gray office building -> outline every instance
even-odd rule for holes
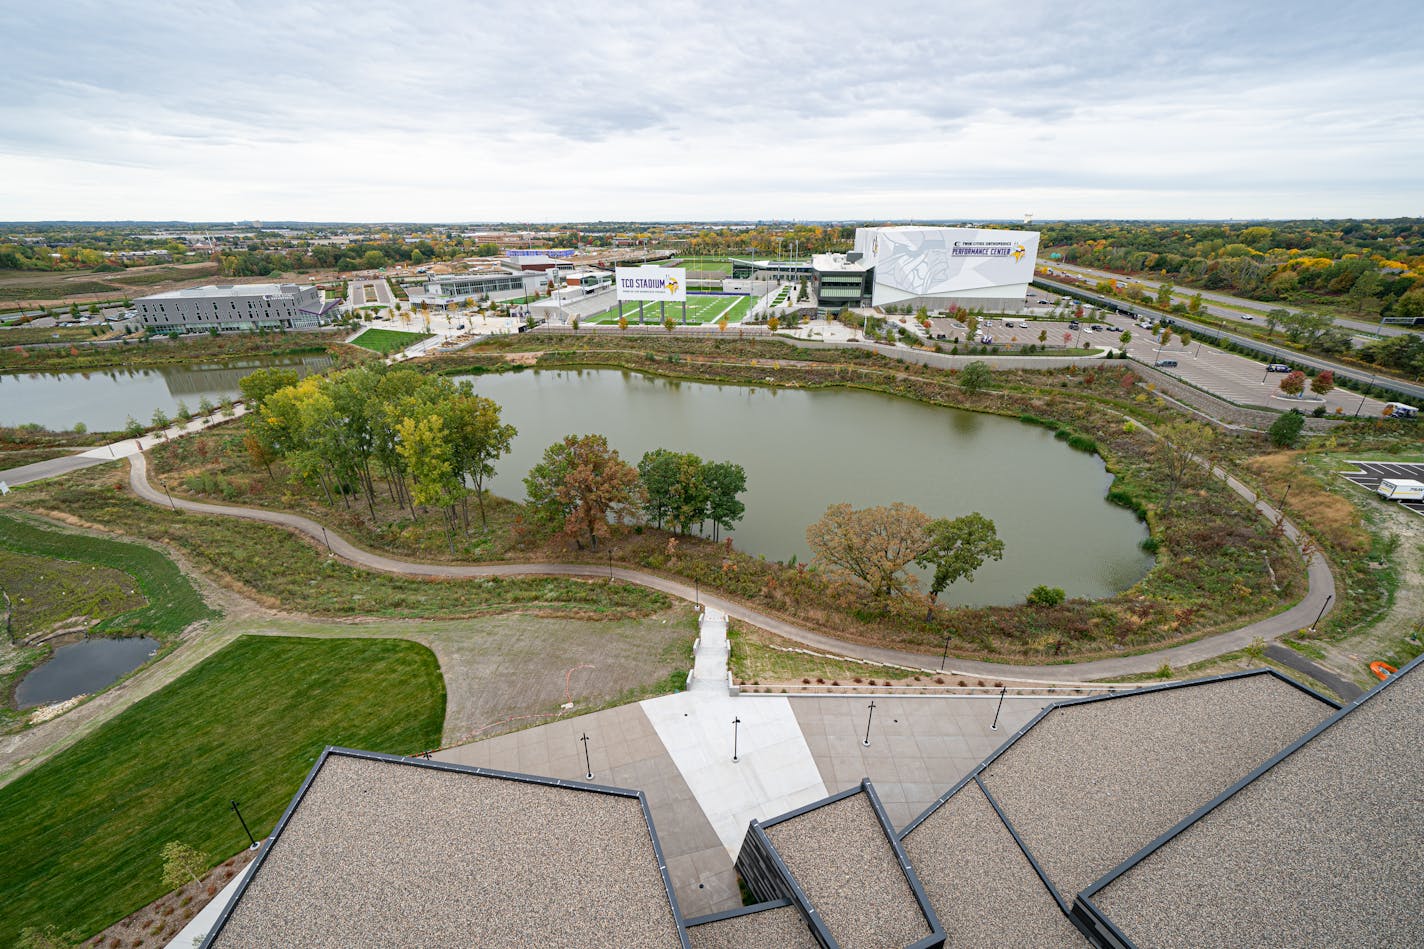
[[[246,284],[196,287],[156,294],[136,299],[134,305],[138,323],[150,332],[162,334],[210,331],[215,328],[219,332],[236,332],[260,330],[310,330],[331,322],[331,313],[338,305],[335,301],[325,302],[318,287],[292,284]]]

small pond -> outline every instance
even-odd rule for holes
[[[560,370],[470,376],[476,391],[501,403],[504,418],[519,429],[510,455],[501,460],[490,490],[504,497],[524,499],[523,478],[548,445],[569,434],[603,433],[626,461],[636,464],[644,452],[660,447],[742,464],[748,476],[745,519],[732,533],[739,550],[777,560],[809,558],[804,531],[832,504],[845,501],[859,507],[905,501],[938,518],[977,511],[993,519],[1007,547],[1003,561],[984,565],[972,583],[958,582],[947,591],[943,602],[973,605],[1021,603],[1029,590],[1039,584],[1063,588],[1069,596],[1101,598],[1130,587],[1152,567],[1153,559],[1139,547],[1148,532],[1132,513],[1104,500],[1113,478],[1099,457],[1070,449],[1047,429],[1008,418],[940,407],[865,391],[784,389],[684,382],[617,370]]]
[[[13,426],[34,422],[54,431],[71,429],[80,422],[92,431],[121,431],[130,417],[148,425],[156,408],[173,417],[180,401],[195,413],[204,397],[216,405],[226,398],[240,398],[239,380],[256,369],[274,367],[294,369],[302,376],[323,371],[335,363],[332,356],[321,354],[247,358],[138,369],[99,369],[80,372],[40,372],[0,374],[0,425]]]
[[[147,637],[109,638],[95,637],[57,647],[49,660],[31,670],[17,685],[15,697],[17,707],[24,708],[61,702],[79,695],[99,691],[148,661],[160,645],[158,640]]]

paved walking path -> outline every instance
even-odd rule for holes
[[[858,645],[823,635],[731,599],[706,593],[677,580],[624,567],[589,564],[545,563],[473,565],[428,564],[397,559],[363,549],[311,519],[292,513],[170,498],[148,482],[146,456],[136,453],[130,455],[130,483],[136,495],[154,504],[199,513],[238,517],[290,528],[330,548],[331,553],[356,565],[382,572],[421,577],[460,578],[545,575],[616,579],[650,588],[690,601],[698,601],[712,610],[813,648],[872,662],[935,670],[938,658],[899,650]],[[1268,642],[1311,625],[1334,598],[1334,582],[1328,564],[1318,555],[1308,558],[1309,590],[1304,598],[1288,610],[1256,622],[1180,646],[1132,656],[1068,664],[1016,665],[957,660],[945,673],[1058,682],[1081,682],[1153,671],[1166,662],[1177,668],[1246,647],[1259,638]],[[1234,477],[1226,476],[1226,483],[1273,523],[1283,516]],[[1284,535],[1299,547],[1304,536],[1288,521],[1281,520]]]

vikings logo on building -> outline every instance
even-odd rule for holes
[[[679,286],[679,281],[675,278],[668,278],[666,282],[666,289],[669,296],[675,296]]]
[[[1012,255],[1017,263],[1020,261],[1026,252],[1024,245],[1018,243],[1012,253]]]

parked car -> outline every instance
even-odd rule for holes
[[[1099,332],[1103,331],[1103,327],[1098,324],[1092,324],[1090,327],[1090,331],[1095,332]]]
[[[1079,330],[1080,326],[1079,322],[1075,321],[1071,321],[1068,325],[1070,330]]]
[[[1252,321],[1254,318],[1252,314],[1246,313],[1242,313],[1240,319],[1247,321]]]
[[[994,343],[994,338],[988,334],[982,334],[979,339],[980,344],[986,345]]]
[[[1159,368],[1176,368],[1178,365],[1178,361],[1174,359],[1162,359],[1155,362],[1155,366]]]
[[[1292,370],[1289,365],[1278,363],[1273,363],[1266,366],[1266,371],[1270,373],[1288,373]]]

